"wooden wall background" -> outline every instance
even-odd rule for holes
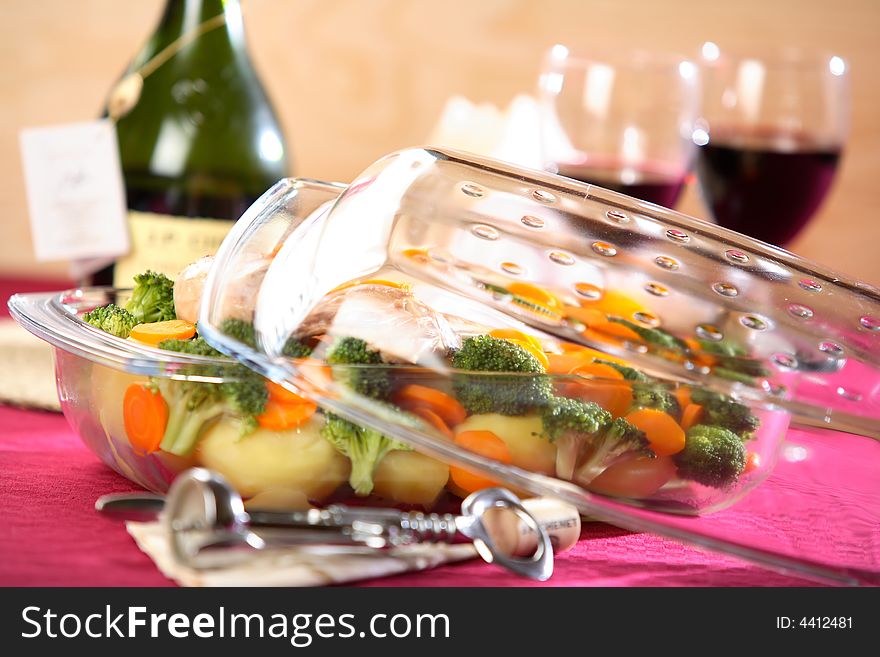
[[[693,54],[707,38],[727,47],[759,49],[769,45],[799,45],[836,50],[851,62],[854,113],[851,139],[835,187],[817,218],[792,249],[875,284],[880,283],[880,73],[880,0],[863,0],[593,0],[243,0],[251,52],[281,116],[293,150],[297,175],[346,181],[379,156],[396,149],[421,144],[436,121],[446,98],[454,93],[504,106],[518,92],[532,92],[542,52],[556,41],[580,47],[639,47]],[[38,264],[32,258],[18,147],[18,131],[25,126],[94,118],[109,87],[156,22],[163,0],[0,0],[0,230],[0,274],[57,275],[66,272],[64,264]],[[697,216],[706,216],[693,188],[678,209]]]

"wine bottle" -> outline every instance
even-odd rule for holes
[[[239,0],[168,0],[158,25],[111,95],[106,114],[117,117],[117,131],[127,202],[132,251],[93,277],[93,283],[130,287],[133,275],[150,268],[173,277],[191,261],[214,252],[231,226],[261,193],[288,173],[287,151],[279,123],[247,54]],[[120,88],[124,87],[122,108],[119,112]]]

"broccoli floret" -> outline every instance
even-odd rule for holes
[[[678,420],[681,415],[681,409],[680,404],[676,396],[661,384],[651,383],[637,383],[632,386],[633,401],[631,408],[633,410],[640,408],[649,408],[662,411],[672,416]]]
[[[264,412],[268,394],[264,379],[244,366],[230,362],[229,364],[180,368],[180,373],[189,373],[207,376],[224,376],[224,383],[219,383],[154,378],[152,382],[167,403],[169,410],[169,417],[160,447],[164,451],[179,455],[185,455],[191,452],[204,430],[224,415],[236,416],[241,420],[243,434],[257,427],[256,417]],[[166,340],[158,344],[159,348],[182,353],[205,356],[220,357],[220,353],[200,337],[192,340]]]
[[[468,337],[463,341],[462,346],[453,356],[452,365],[456,369],[474,372],[517,373],[510,376],[470,374],[456,374],[453,378],[453,388],[456,395],[467,411],[473,414],[497,413],[511,416],[522,415],[535,408],[543,406],[552,395],[552,385],[550,379],[545,375],[543,365],[527,350],[507,340],[486,335]]]
[[[97,308],[83,315],[83,321],[117,337],[124,338],[128,338],[132,328],[139,322],[130,312],[112,303],[105,306]]]
[[[586,440],[612,422],[612,415],[595,403],[564,397],[552,397],[542,411],[543,435],[556,444],[556,476],[570,480]]]
[[[696,425],[687,432],[684,450],[673,456],[678,468],[678,474],[681,478],[693,480],[704,485],[717,488],[724,488],[734,483],[743,471],[745,466],[746,452],[744,445],[738,436],[728,429],[718,426]]]
[[[743,382],[751,385],[755,384],[754,378],[768,376],[770,373],[760,360],[749,358],[747,349],[732,340],[724,339],[719,341],[698,340],[698,343],[702,351],[717,358],[718,364],[713,370],[716,375],[726,378]]]
[[[749,407],[725,395],[699,388],[694,388],[691,393],[692,401],[703,406],[703,418],[707,424],[726,428],[745,439],[761,425],[759,419],[751,413]]]
[[[379,351],[371,350],[364,340],[352,337],[340,337],[335,340],[325,354],[325,359],[328,364],[335,365],[350,365],[354,367],[338,368],[337,377],[345,384],[353,390],[358,393],[377,400],[387,400],[390,396],[392,389],[391,379],[388,371],[382,368],[368,367],[356,367],[381,365],[383,363]]]
[[[635,332],[644,340],[649,343],[660,347],[677,351],[688,351],[687,344],[682,340],[664,330],[657,328],[647,328],[633,322],[624,318],[608,315],[608,321],[623,325]]]
[[[712,368],[712,374],[718,377],[748,385],[753,387],[757,385],[756,377],[745,373],[723,367],[716,366]]]
[[[305,358],[311,355],[313,349],[299,339],[294,338],[290,338],[286,341],[281,354],[289,358]]]
[[[254,326],[251,322],[247,322],[243,320],[230,318],[222,321],[219,328],[221,332],[252,348],[256,348],[256,338]]]
[[[627,455],[636,455],[650,458],[654,458],[655,454],[650,448],[646,434],[624,418],[616,418],[606,431],[595,438],[592,445],[592,451],[584,462],[575,473],[574,480],[581,485],[587,485],[608,467],[621,457]]]
[[[412,451],[411,447],[389,438],[374,430],[356,425],[329,412],[320,433],[340,452],[351,460],[351,472],[349,478],[349,484],[357,495],[364,496],[371,494],[374,485],[373,474],[376,467],[385,455],[391,450],[401,450]]]
[[[224,355],[209,344],[202,336],[192,339],[171,339],[162,341],[157,345],[160,349],[177,352],[210,357],[224,357]]]
[[[649,377],[636,369],[603,359],[593,359],[593,362],[609,366],[618,371],[623,376],[624,380],[643,382],[649,381]]]
[[[135,286],[126,308],[136,319],[138,323],[150,323],[176,319],[176,315],[173,298],[173,281],[164,275],[149,270],[134,277]]]

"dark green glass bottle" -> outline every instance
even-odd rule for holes
[[[174,276],[186,265],[200,257],[214,252],[231,225],[263,191],[288,173],[287,151],[279,123],[247,54],[239,0],[168,0],[157,28],[124,75],[124,80],[147,65],[140,94],[133,106],[116,120],[129,214],[133,251],[93,278],[95,283],[129,287],[132,275],[149,268]],[[150,67],[165,60],[151,71]]]

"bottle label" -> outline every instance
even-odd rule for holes
[[[148,269],[165,274],[173,279],[188,265],[206,255],[214,255],[235,221],[185,217],[130,211],[128,217],[131,245],[130,253],[116,261],[114,272],[114,286],[124,288],[131,287],[134,276]]]

